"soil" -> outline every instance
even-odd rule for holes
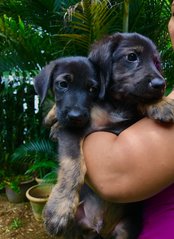
[[[42,222],[37,221],[34,217],[32,213],[32,210],[29,202],[22,203],[18,203],[14,204],[9,202],[5,194],[1,193],[0,196],[0,239],[51,239],[56,238],[50,236],[46,233]]]

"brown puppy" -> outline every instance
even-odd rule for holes
[[[79,230],[86,227],[93,230],[90,234],[88,238],[95,238],[99,235],[105,238],[113,237],[124,239],[137,237],[138,231],[134,232],[130,232],[130,228],[135,226],[133,215],[136,214],[132,204],[126,205],[121,205],[104,202],[91,191],[82,195],[83,205],[80,216],[76,211],[79,204],[79,192],[84,180],[84,175],[86,171],[82,152],[80,146],[85,135],[91,131],[98,130],[105,130],[112,131],[118,134],[130,125],[145,115],[154,119],[166,122],[174,122],[174,101],[163,97],[165,89],[165,81],[160,72],[160,65],[159,56],[155,46],[149,39],[138,34],[115,34],[104,39],[96,43],[89,54],[89,58],[95,66],[96,72],[98,75],[98,84],[101,83],[100,92],[100,97],[105,97],[105,101],[94,103],[93,99],[90,104],[84,101],[89,107],[82,114],[78,120],[73,120],[80,114],[75,110],[71,111],[72,104],[68,106],[72,100],[67,101],[63,98],[69,96],[67,88],[67,75],[67,69],[63,66],[64,71],[60,70],[60,72],[53,67],[48,66],[35,81],[35,87],[37,92],[41,95],[41,99],[46,96],[47,89],[49,88],[48,79],[52,78],[54,95],[55,93],[56,107],[49,114],[45,120],[52,125],[57,119],[59,123],[59,130],[52,130],[54,135],[59,141],[59,152],[61,164],[58,179],[58,183],[53,190],[45,209],[45,221],[47,230],[52,234],[60,234],[64,232],[66,238],[87,238],[87,234]],[[78,93],[73,105],[79,105],[83,96],[79,91],[80,80],[73,85],[73,80],[80,71],[84,77],[89,72],[81,68],[76,69],[74,72],[68,71],[71,76],[68,82],[72,82],[72,88]],[[77,227],[72,224],[75,214],[82,227]],[[67,112],[70,112],[71,123],[65,124],[66,120]],[[127,205],[133,210],[132,216],[127,210]],[[66,114],[62,114],[63,111],[65,104],[67,108]],[[66,88],[63,94],[61,94],[60,87]],[[92,87],[92,91],[96,92],[96,86]],[[61,76],[58,75],[63,73],[63,82]],[[88,120],[83,122],[87,115]],[[77,99],[78,104],[74,103]],[[95,78],[94,73],[92,78]]]

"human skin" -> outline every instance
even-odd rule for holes
[[[147,118],[142,119],[124,131],[119,136],[106,132],[98,132],[90,134],[84,141],[83,150],[87,169],[86,180],[89,185],[104,199],[116,202],[129,202],[142,200],[151,197],[170,185],[174,183],[174,124],[161,124]],[[172,14],[168,26],[170,37],[174,49],[174,0],[172,6]],[[173,98],[174,100],[174,90],[168,97]]]

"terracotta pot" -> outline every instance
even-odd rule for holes
[[[20,203],[26,201],[27,201],[26,192],[30,187],[36,184],[36,181],[33,179],[31,179],[20,183],[19,188],[20,188],[20,192],[15,192],[14,190],[7,186],[5,188],[6,195],[9,201],[13,203]]]
[[[45,205],[47,201],[52,189],[54,185],[52,184],[38,184],[32,187],[27,190],[26,195],[30,202],[35,219],[40,221],[41,219],[42,221],[42,212]]]

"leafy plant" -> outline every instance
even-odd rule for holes
[[[30,1],[24,0],[0,1],[0,38],[1,42],[0,51],[0,72],[18,67],[23,70],[32,70],[39,69],[52,59],[66,55],[87,55],[91,43],[105,35],[118,31],[138,32],[150,37],[157,44],[162,56],[164,71],[169,83],[170,88],[173,84],[173,76],[174,70],[172,64],[174,58],[174,54],[172,50],[167,28],[167,24],[170,16],[170,0],[119,0],[115,1],[111,0],[84,0],[80,1],[76,0],[66,1],[54,0],[48,1],[44,0]],[[48,20],[43,22],[43,18]]]
[[[18,180],[19,176],[17,175],[25,174],[28,169],[27,163],[14,163],[11,156],[17,148],[29,141],[36,139],[38,136],[43,137],[49,137],[47,130],[43,127],[42,122],[42,110],[39,105],[35,94],[33,85],[32,80],[32,73],[20,71],[19,70],[15,72],[5,72],[1,79],[0,90],[0,107],[1,111],[0,118],[0,161],[1,165],[0,176],[0,187],[3,188],[6,184],[17,191],[19,190]]]
[[[20,191],[20,183],[23,182],[27,181],[32,179],[32,176],[30,175],[12,175],[4,177],[0,184],[0,189],[2,189],[6,187],[6,186],[10,188],[17,193],[21,192]]]
[[[1,168],[0,177],[3,177],[8,174],[12,171],[14,172],[16,169],[15,165],[11,166],[11,160],[10,158],[15,149],[25,142],[33,138],[33,139],[43,134],[44,136],[46,131],[43,128],[41,123],[42,119],[42,110],[38,108],[36,112],[35,92],[33,87],[31,75],[28,72],[28,76],[25,72],[12,72],[10,73],[5,73],[1,79],[0,90],[0,108],[1,112],[0,117],[0,158]]]
[[[55,35],[55,37],[58,36],[57,40],[61,39],[65,41],[65,46],[64,50],[70,52],[73,54],[80,54],[87,55],[91,44],[96,40],[99,39],[105,35],[118,31],[122,31],[122,24],[117,24],[120,23],[119,17],[120,13],[119,9],[120,5],[116,2],[112,3],[108,0],[95,0],[91,1],[87,0],[82,0],[76,4],[69,7],[65,13],[64,18],[65,25],[64,30],[63,28],[64,33]],[[74,50],[74,52],[71,51]]]
[[[10,224],[9,228],[15,230],[21,227],[22,227],[23,223],[22,225],[22,222],[20,218],[14,218]]]
[[[23,164],[27,164],[27,169],[25,173],[30,175],[34,175],[40,178],[43,178],[48,181],[52,181],[55,182],[56,180],[57,171],[58,165],[57,157],[58,157],[55,147],[50,141],[41,139],[41,140],[32,141],[22,145],[18,148],[15,151],[12,156],[12,158],[13,162],[18,164],[19,165]]]

